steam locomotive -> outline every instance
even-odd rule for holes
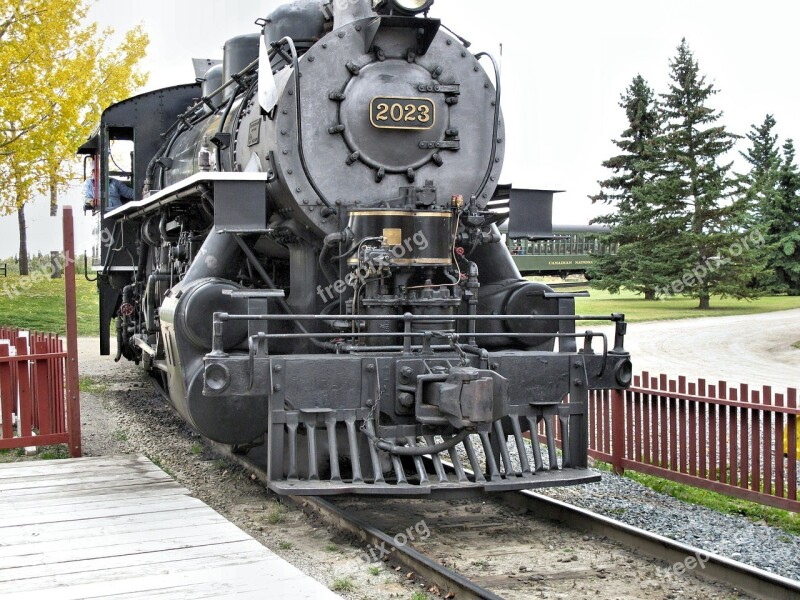
[[[588,391],[627,387],[631,379],[631,362],[624,348],[624,315],[575,316],[575,297],[521,278],[497,226],[507,221],[516,238],[552,238],[551,191],[517,189],[499,183],[506,143],[497,64],[490,55],[470,53],[468,42],[428,15],[434,0],[299,0],[257,21],[260,31],[228,40],[221,65],[206,61],[199,81],[134,96],[104,110],[98,130],[78,151],[93,158],[96,205],[104,241],[96,269],[100,298],[101,353],[111,354],[111,323],[116,327],[116,354],[145,368],[180,415],[200,434],[265,462],[271,489],[280,494],[358,494],[420,496],[479,493],[582,483],[598,479],[587,467]],[[127,180],[136,193],[132,202],[107,209],[112,178]],[[615,337],[575,331],[577,319],[614,322]]]

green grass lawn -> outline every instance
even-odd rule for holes
[[[615,296],[604,290],[591,290],[591,298],[577,298],[576,309],[579,314],[588,315],[599,315],[615,313],[624,313],[628,322],[634,322],[722,316],[745,315],[800,308],[800,297],[779,296],[765,297],[750,301],[727,298],[712,297],[710,310],[697,309],[698,299],[677,296],[664,300],[647,301],[641,296],[627,290]]]
[[[65,334],[64,279],[33,279],[9,275],[9,277],[0,277],[0,324],[7,326],[34,329],[43,332]],[[98,306],[98,296],[96,284],[86,280],[83,275],[76,275],[78,334],[82,336],[95,336],[99,334]]]

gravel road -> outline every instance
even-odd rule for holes
[[[775,392],[790,387],[800,387],[800,350],[791,346],[800,340],[800,309],[755,315],[724,317],[713,317],[668,321],[629,323],[625,346],[631,353],[635,372],[665,373],[671,376],[685,375],[691,382],[703,377],[712,382],[724,380],[730,383],[745,383],[753,385],[772,385]],[[613,338],[613,329],[592,327],[593,330],[604,331]]]

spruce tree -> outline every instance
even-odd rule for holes
[[[774,269],[766,269],[770,256],[775,250],[766,240],[771,227],[770,223],[775,217],[775,212],[781,204],[781,192],[779,187],[782,164],[778,143],[778,136],[773,132],[776,124],[774,117],[768,114],[761,125],[752,125],[751,130],[746,136],[750,143],[748,149],[740,154],[750,166],[750,171],[738,178],[739,192],[744,198],[747,204],[747,225],[752,231],[756,228],[763,238],[758,249],[759,257],[765,268],[756,285],[768,293],[781,293],[785,291],[784,286],[779,282]]]
[[[654,299],[656,286],[652,276],[653,246],[650,242],[654,233],[653,214],[638,192],[652,177],[652,142],[659,133],[659,118],[655,94],[641,75],[637,75],[621,96],[619,104],[625,111],[629,125],[614,144],[623,152],[603,162],[602,166],[612,171],[613,175],[598,183],[602,189],[599,194],[590,197],[593,203],[602,202],[614,207],[614,211],[596,218],[592,222],[610,226],[611,232],[600,237],[604,244],[617,247],[617,254],[598,254],[587,275],[596,287],[617,293],[624,287],[644,294],[647,299]]]
[[[783,146],[783,158],[779,171],[778,192],[775,203],[767,207],[764,212],[766,247],[768,251],[768,269],[774,276],[777,290],[795,296],[800,295],[800,173],[795,163],[795,148],[793,142],[790,138]]]
[[[698,63],[684,38],[670,64],[670,84],[668,92],[660,96],[665,128],[658,141],[660,172],[656,185],[648,192],[651,204],[658,204],[659,218],[674,225],[678,237],[665,257],[674,260],[669,266],[675,276],[669,291],[691,295],[699,299],[699,309],[709,309],[711,294],[741,298],[756,296],[757,290],[751,285],[760,268],[751,244],[746,239],[747,200],[736,192],[730,162],[723,162],[737,139],[721,122],[722,112],[708,105],[717,90],[700,72]]]

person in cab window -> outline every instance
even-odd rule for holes
[[[109,178],[108,199],[106,210],[110,211],[121,206],[124,201],[133,200],[134,194],[133,189],[120,180],[113,178]],[[93,172],[84,182],[83,186],[84,202],[85,210],[94,207],[95,193],[95,183]]]

